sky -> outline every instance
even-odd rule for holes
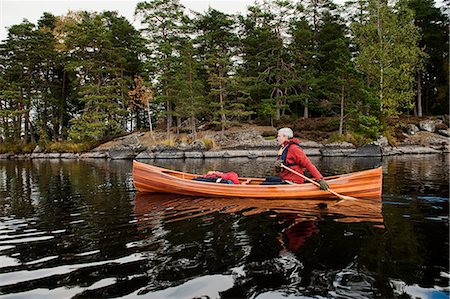
[[[13,25],[20,24],[24,18],[35,24],[44,12],[49,12],[57,16],[66,14],[70,10],[83,10],[100,12],[105,10],[118,11],[119,15],[126,17],[135,27],[139,28],[139,21],[134,18],[134,11],[137,3],[144,1],[126,0],[98,0],[94,1],[84,0],[74,0],[70,1],[64,0],[0,0],[0,41],[6,40],[8,30],[4,28]],[[254,3],[254,0],[181,0],[180,2],[188,9],[198,12],[206,11],[210,7],[229,14],[241,12],[245,12],[248,6]]]
[[[126,17],[136,28],[139,28],[140,21],[134,18],[134,11],[137,3],[144,1],[130,0],[57,0],[0,0],[0,41],[6,40],[8,30],[4,27],[22,23],[23,19],[27,19],[35,25],[44,12],[49,12],[57,16],[64,15],[70,10],[83,10],[100,12],[105,10],[118,11],[119,15]],[[188,9],[198,12],[204,12],[210,7],[229,14],[242,13],[247,12],[247,7],[256,1],[253,0],[181,0],[179,1]],[[439,7],[443,0],[435,0]],[[338,3],[343,3],[345,0],[334,0]]]

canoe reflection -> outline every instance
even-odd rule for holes
[[[382,205],[381,200],[373,200],[369,199],[359,200],[324,201],[312,199],[306,200],[279,199],[275,200],[244,198],[212,198],[194,197],[171,194],[161,194],[155,193],[151,194],[137,193],[135,197],[135,214],[141,228],[144,226],[151,226],[155,219],[165,222],[171,222],[206,216],[215,213],[239,213],[245,216],[264,213],[287,214],[295,215],[295,223],[306,221],[316,221],[324,217],[331,218],[338,222],[371,222],[379,226],[383,226]]]
[[[338,222],[370,222],[379,227],[383,227],[382,205],[380,200],[361,200],[325,202],[318,200],[279,200],[228,198],[213,198],[193,197],[171,194],[155,193],[151,194],[137,193],[135,199],[135,212],[139,230],[151,228],[163,222],[167,223],[208,216],[214,213],[239,213],[245,216],[263,213],[274,213],[283,223],[284,228],[278,238],[284,251],[297,252],[309,237],[318,231],[315,222],[323,218],[332,219]]]

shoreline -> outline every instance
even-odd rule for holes
[[[244,127],[230,130],[224,133],[212,132],[207,132],[199,139],[190,139],[186,137],[177,139],[168,139],[164,133],[158,132],[135,132],[104,143],[91,150],[77,153],[65,152],[46,152],[37,145],[31,153],[16,153],[12,152],[0,154],[0,160],[64,159],[102,159],[121,160],[144,159],[225,159],[239,157],[246,157],[250,159],[255,159],[261,157],[276,157],[279,147],[275,139],[262,137],[276,135],[276,129],[269,127],[244,126]],[[417,126],[413,124],[408,124],[406,132],[402,132],[402,138],[394,145],[389,144],[388,140],[384,135],[376,140],[358,147],[351,143],[345,142],[335,142],[331,143],[300,139],[300,145],[307,156],[336,157],[377,157],[403,155],[432,154],[450,154],[450,129],[437,129],[435,121],[427,120],[422,122]]]
[[[170,148],[159,150],[146,149],[142,150],[119,149],[111,148],[108,150],[93,150],[88,152],[78,153],[38,153],[16,154],[12,153],[0,154],[0,160],[23,160],[46,159],[58,159],[67,160],[90,159],[129,160],[140,159],[146,159],[150,160],[161,159],[226,159],[240,157],[246,157],[249,159],[254,159],[264,157],[276,157],[278,150],[277,148],[257,147],[247,149],[237,148],[231,148],[212,150],[186,150],[174,148]],[[411,155],[446,154],[450,153],[450,149],[448,144],[429,146],[404,144],[395,147],[376,144],[367,144],[357,148],[351,144],[345,143],[334,143],[325,145],[317,144],[313,146],[301,146],[307,156],[336,157],[376,157],[406,155]]]

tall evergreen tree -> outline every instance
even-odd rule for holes
[[[3,108],[1,114],[3,123],[2,125],[6,140],[27,143],[34,140],[34,133],[30,113],[32,109],[33,99],[36,98],[37,77],[39,57],[35,54],[40,45],[38,35],[35,29],[35,25],[25,19],[21,24],[12,26],[9,30],[7,40],[1,45],[0,52],[0,60],[2,80],[0,82],[1,86],[0,97]]]
[[[318,79],[317,52],[313,37],[314,35],[313,29],[305,17],[301,17],[292,21],[290,25],[290,30],[292,37],[292,41],[289,47],[289,52],[294,65],[295,71],[298,80],[296,87],[300,103],[303,107],[303,111],[302,115],[305,119],[309,117],[311,104],[314,103],[317,96],[319,79]]]
[[[167,132],[169,133],[173,124],[174,108],[176,100],[170,83],[174,75],[180,52],[180,45],[184,39],[186,39],[189,32],[186,26],[187,18],[184,12],[184,7],[179,0],[154,0],[147,2],[141,2],[137,4],[136,10],[135,14],[139,16],[144,27],[142,30],[148,51],[146,58],[145,66],[146,70],[150,77],[150,81],[158,81],[155,100],[160,101],[165,104],[167,119]]]
[[[241,19],[243,26],[243,33],[242,46],[243,50],[244,66],[247,70],[246,73],[252,76],[254,82],[252,96],[258,97],[257,103],[261,103],[258,108],[258,112],[273,119],[280,119],[281,116],[286,114],[290,102],[298,99],[295,93],[295,73],[289,58],[287,49],[289,20],[294,14],[294,7],[290,1],[276,1],[273,3],[266,1],[262,4],[256,4],[249,8],[249,13],[247,17]]]
[[[412,11],[406,7],[404,2],[399,2],[393,7],[389,6],[386,0],[370,0],[367,13],[361,23],[353,23],[353,31],[359,51],[356,60],[357,65],[359,70],[364,73],[369,86],[375,87],[380,102],[379,111],[388,116],[400,114],[404,108],[411,108],[414,94],[414,75],[420,66],[423,53],[418,46],[419,36],[418,28],[414,25]]]
[[[196,29],[198,32],[197,43],[199,47],[200,58],[203,64],[207,77],[209,88],[208,96],[211,100],[212,109],[214,117],[214,122],[221,126],[222,131],[231,124],[229,119],[241,115],[245,117],[246,113],[241,105],[237,105],[236,99],[231,97],[230,93],[234,91],[230,88],[236,79],[231,77],[231,73],[235,72],[232,59],[237,48],[237,37],[234,31],[235,21],[229,16],[211,8],[203,15],[198,16],[196,23]]]
[[[44,143],[50,140],[60,140],[64,132],[63,125],[67,125],[69,116],[65,106],[66,99],[66,95],[63,88],[66,79],[64,75],[64,69],[63,54],[56,49],[57,42],[53,32],[56,27],[57,21],[57,17],[45,12],[38,22],[38,28],[37,33],[39,38],[40,48],[37,54],[40,58],[38,65],[39,72],[36,74],[38,82],[37,87],[40,93],[40,97],[33,106],[37,113],[36,127],[38,132],[40,143]]]
[[[186,39],[182,45],[180,52],[179,63],[174,76],[171,81],[172,87],[176,101],[176,105],[175,112],[179,120],[185,119],[188,121],[190,130],[194,137],[197,135],[197,118],[202,112],[206,112],[205,106],[207,106],[205,94],[205,85],[199,74],[201,66],[198,60],[198,54],[191,40]],[[177,133],[179,130],[180,124],[177,127]]]
[[[448,115],[449,111],[448,101],[449,97],[448,79],[449,51],[449,18],[440,9],[436,7],[434,0],[409,0],[407,6],[414,11],[414,23],[419,28],[421,37],[419,41],[419,47],[427,54],[428,58],[425,63],[424,69],[419,71],[416,76],[417,80],[416,113],[421,116],[424,109],[426,113],[434,112],[439,113],[446,110]]]
[[[70,55],[66,68],[71,74],[77,85],[77,90],[82,108],[81,113],[72,120],[72,126],[70,132],[70,137],[75,140],[100,140],[106,136],[116,134],[124,130],[124,120],[127,116],[127,85],[132,79],[125,77],[125,66],[126,60],[122,47],[115,47],[116,38],[111,29],[110,25],[116,23],[110,19],[117,17],[109,13],[97,14],[84,12],[80,21],[72,25],[69,30],[66,42]]]

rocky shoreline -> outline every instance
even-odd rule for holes
[[[276,157],[278,149],[276,140],[265,140],[260,131],[245,131],[217,133],[206,136],[215,141],[216,147],[208,150],[203,141],[197,140],[191,143],[181,142],[171,146],[162,144],[150,145],[146,142],[150,138],[144,133],[133,133],[102,145],[90,151],[82,153],[44,153],[38,147],[30,154],[18,154],[12,153],[0,154],[0,159],[18,160],[39,159],[170,159],[203,159],[218,158],[222,159],[238,157],[246,157],[250,159],[255,159],[261,157]],[[300,146],[308,156],[338,157],[376,157],[412,154],[444,154],[450,152],[450,129],[436,129],[436,123],[425,121],[417,125],[409,124],[405,129],[405,139],[396,146],[389,145],[386,137],[381,137],[376,141],[357,147],[348,142],[323,144],[313,141],[303,141]]]
[[[140,146],[126,145],[116,146],[106,149],[94,150],[82,153],[53,153],[35,152],[28,154],[16,154],[10,153],[4,154],[0,154],[0,159],[20,160],[37,159],[113,159],[198,159],[246,157],[250,159],[255,159],[261,157],[275,157],[277,154],[277,146],[274,141],[272,146],[258,146],[243,148],[242,147],[236,148],[231,147],[223,149],[209,150],[193,150],[168,147],[143,148]],[[443,142],[431,144],[427,146],[407,143],[393,147],[388,145],[384,137],[378,141],[370,143],[358,148],[352,144],[344,142],[340,143],[322,144],[310,141],[302,143],[302,148],[308,156],[338,157],[376,157],[411,154],[441,154],[450,153],[448,138],[443,140]]]

